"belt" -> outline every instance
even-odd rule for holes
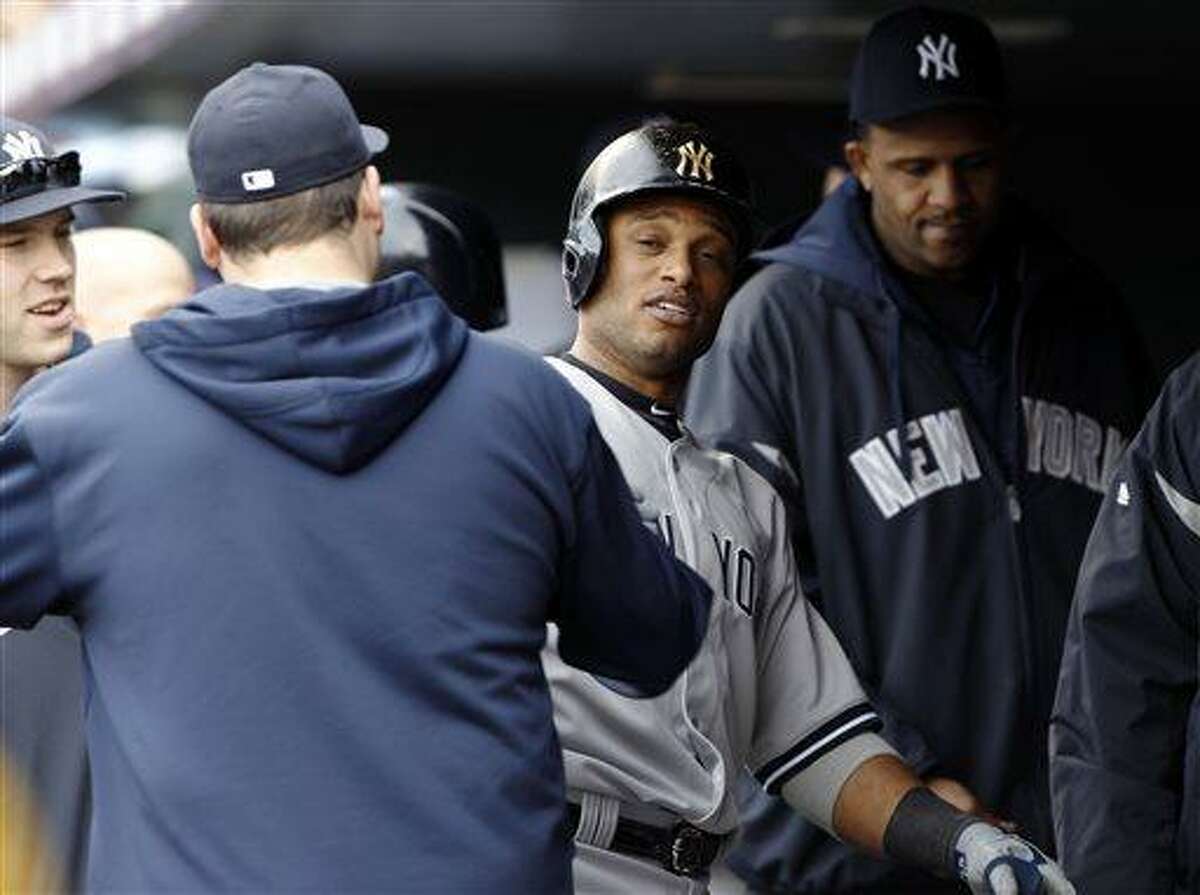
[[[656,861],[665,869],[678,876],[697,877],[705,873],[718,856],[724,837],[704,831],[684,821],[679,822],[669,828],[662,828],[625,818],[619,818],[608,850]],[[568,815],[572,836],[578,827],[581,813],[579,804],[568,803]]]

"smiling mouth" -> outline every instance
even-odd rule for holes
[[[65,299],[51,299],[42,302],[28,309],[28,313],[34,314],[40,316],[54,317],[63,311],[68,305],[69,301]]]
[[[970,228],[971,222],[964,220],[942,221],[936,220],[922,222],[919,226],[923,229],[930,229],[950,233],[960,233],[965,232]]]

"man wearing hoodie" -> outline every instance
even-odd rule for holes
[[[1143,355],[1119,303],[1095,272],[1002,191],[1007,106],[999,49],[986,24],[970,15],[918,7],[891,14],[873,25],[860,51],[852,80],[850,114],[857,133],[845,150],[854,175],[786,240],[754,255],[759,268],[732,301],[714,347],[693,371],[685,417],[701,439],[742,455],[776,484],[790,506],[795,550],[806,592],[838,635],[884,723],[882,734],[937,793],[964,809],[1012,820],[1042,849],[1053,848],[1047,781],[1046,733],[1075,573],[1102,493],[1152,394]],[[898,866],[859,855],[748,788],[743,839],[729,864],[756,888],[794,892],[933,891],[936,887]]]
[[[11,631],[0,626],[0,762],[4,767],[0,790],[0,891],[74,891],[81,887],[86,855],[89,802],[87,759],[83,741],[83,700],[80,643],[76,627],[69,619],[45,618],[31,631]],[[31,124],[4,116],[0,121],[0,418],[4,415],[15,393],[41,370],[64,359],[87,343],[75,330],[75,261],[71,230],[74,204],[119,200],[122,194],[82,187],[78,153],[57,153],[45,133]],[[0,502],[0,525],[7,524],[7,506]]]
[[[565,658],[646,696],[663,691],[692,657],[706,627],[709,591],[647,532],[582,400],[542,361],[472,335],[419,277],[409,274],[372,285],[382,217],[378,173],[369,159],[387,143],[384,132],[361,125],[337,82],[315,68],[254,64],[207,94],[190,125],[189,152],[199,200],[191,215],[203,258],[226,280],[176,310],[39,377],[20,397],[0,433],[0,623],[28,627],[47,613],[74,615],[85,645],[94,808],[88,888],[103,891],[568,891],[571,882],[562,771],[539,654],[548,620],[558,621]]]

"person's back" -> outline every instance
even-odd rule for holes
[[[652,695],[666,688],[694,653],[706,625],[705,589],[647,533],[582,400],[537,358],[473,337],[422,279],[410,274],[367,286],[378,207],[378,173],[369,165],[344,187],[358,208],[345,228],[280,251],[231,253],[211,229],[222,210],[198,206],[193,215],[205,260],[216,258],[227,281],[259,281],[277,267],[329,278],[303,287],[222,285],[41,379],[22,392],[0,436],[0,471],[7,524],[1,532],[0,623],[27,626],[46,613],[74,615],[83,635],[89,691],[87,733],[95,784],[89,889],[125,891],[388,890],[403,882],[418,891],[565,891],[570,884],[561,767],[539,655],[548,618],[560,622],[568,660]],[[313,71],[256,67],[242,72],[253,87],[272,77],[328,93],[329,78]],[[618,595],[598,582],[619,578]]]

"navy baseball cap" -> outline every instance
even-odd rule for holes
[[[994,35],[984,21],[966,13],[925,6],[911,6],[889,14],[874,23],[860,47],[851,78],[849,115],[852,122],[881,123],[924,112],[949,108],[984,108],[1006,117],[1006,89],[1000,50]]]
[[[122,192],[92,189],[80,186],[81,171],[78,154],[72,151],[58,156],[44,132],[30,124],[0,115],[0,226],[19,222],[80,203],[113,201],[125,198]]]
[[[206,95],[193,116],[188,135],[189,161],[199,199],[216,203],[247,203],[277,198],[335,181],[365,167],[373,156],[388,146],[388,135],[381,129],[361,124],[345,92],[329,74],[309,66],[273,65],[257,62],[237,72]]]

